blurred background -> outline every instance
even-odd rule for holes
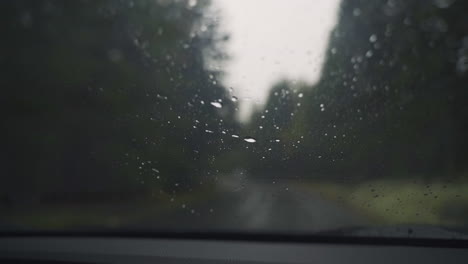
[[[411,235],[421,227],[441,227],[462,232],[467,229],[468,213],[468,17],[468,2],[452,0],[232,1],[225,0],[57,1],[20,1],[1,1],[0,50],[1,88],[0,105],[3,115],[0,198],[0,229],[4,231],[101,231],[234,231],[312,234],[357,227],[389,227],[412,226],[405,235]],[[440,233],[421,231],[414,236],[438,237]]]

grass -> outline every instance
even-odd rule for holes
[[[407,224],[449,226],[465,226],[468,221],[468,181],[456,181],[448,183],[438,182],[425,183],[421,181],[391,180],[375,180],[356,184],[344,183],[315,182],[301,183],[301,186],[321,195],[325,199],[336,201],[365,217],[376,224],[389,225]],[[0,218],[1,222],[42,230],[62,230],[82,228],[113,228],[126,227],[139,222],[157,219],[184,205],[190,211],[191,205],[211,199],[213,195],[212,186],[191,192],[183,193],[172,196],[168,194],[159,194],[152,198],[131,202],[107,204],[42,206],[28,210],[11,210]]]
[[[170,213],[173,209],[180,209],[183,204],[186,209],[190,210],[191,205],[201,201],[210,199],[213,193],[209,187],[190,192],[182,193],[176,195],[172,195],[164,193],[136,201],[131,201],[120,203],[100,203],[84,205],[72,205],[68,204],[54,205],[39,205],[27,210],[23,208],[16,209],[12,209],[5,215],[1,217],[3,222],[30,229],[59,231],[57,230],[74,230],[82,228],[86,229],[93,228],[112,228],[127,227],[143,221],[153,220],[166,213]]]
[[[417,224],[426,225],[459,226],[466,225],[468,218],[468,182],[464,181],[447,183],[438,182],[426,183],[401,180],[378,180],[355,184],[317,183],[310,183],[309,186],[314,192],[319,193],[325,198],[337,201],[364,215],[372,221],[381,224]]]

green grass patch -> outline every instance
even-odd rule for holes
[[[310,188],[319,193],[325,198],[337,201],[364,215],[376,223],[393,225],[396,224],[414,224],[429,225],[452,226],[464,226],[468,221],[468,182],[465,181],[446,183],[437,182],[427,183],[399,180],[377,180],[354,184],[316,183],[309,183]]]
[[[11,208],[5,215],[1,217],[4,222],[17,226],[35,230],[50,230],[54,231],[87,229],[116,228],[128,227],[144,221],[155,219],[175,209],[180,209],[183,204],[188,210],[191,205],[209,199],[213,196],[213,187],[207,185],[205,188],[183,193],[176,194],[158,193],[153,196],[133,201],[129,201],[118,203],[99,203],[83,205],[75,204],[38,205],[33,208]]]

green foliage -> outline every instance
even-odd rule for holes
[[[332,180],[344,177],[352,177],[355,181],[378,178],[393,178],[397,175],[422,174],[428,179],[456,177],[466,171],[467,127],[467,112],[466,105],[468,77],[465,66],[460,67],[467,49],[466,43],[467,31],[462,25],[468,22],[463,13],[468,7],[464,1],[457,1],[447,9],[439,8],[430,1],[370,1],[351,0],[342,2],[337,25],[331,34],[320,81],[312,87],[300,87],[290,82],[280,82],[271,92],[266,108],[255,114],[250,126],[254,127],[260,124],[277,125],[281,130],[272,132],[284,142],[276,154],[267,156],[267,161],[251,164],[252,169],[262,171],[265,166],[281,175],[304,175]],[[303,93],[301,100],[291,100],[280,95],[292,91],[296,94]],[[268,110],[275,115],[265,115],[266,121],[259,118]],[[251,160],[260,159],[258,155]],[[300,102],[300,107],[294,104]]]
[[[348,0],[342,2],[337,25],[331,34],[321,77],[316,86],[285,80],[273,86],[264,109],[258,110],[244,129],[235,118],[234,106],[221,82],[223,72],[209,64],[222,64],[226,56],[223,52],[223,42],[229,39],[220,33],[215,20],[205,18],[210,1],[199,1],[192,7],[185,1],[6,1],[1,3],[0,13],[5,22],[0,27],[5,40],[0,45],[1,85],[4,89],[1,99],[7,129],[1,162],[5,177],[3,192],[18,193],[134,191],[172,193],[192,190],[205,181],[237,169],[247,169],[250,175],[276,177],[308,177],[333,180],[349,177],[356,181],[419,174],[428,179],[454,177],[466,171],[467,127],[467,31],[468,18],[463,13],[468,7],[464,1],[457,1],[448,8],[439,8],[430,1],[374,1]],[[257,141],[252,145],[230,135],[253,136]],[[219,109],[210,104],[215,101],[224,105]]]
[[[135,191],[160,190],[164,192],[186,190],[203,175],[213,169],[210,161],[218,149],[215,144],[220,136],[205,134],[204,129],[219,130],[222,113],[208,103],[220,99],[224,101],[224,112],[231,108],[222,87],[214,82],[222,73],[207,69],[208,54],[217,54],[220,43],[216,27],[202,16],[209,1],[199,1],[195,7],[189,7],[186,1],[100,1],[6,1],[1,4],[1,15],[5,22],[1,27],[4,40],[1,44],[2,92],[2,108],[9,114],[4,124],[8,129],[2,164],[6,182],[4,191],[20,196],[26,193]],[[201,24],[206,26],[206,30],[200,31]],[[228,130],[229,124],[223,126]]]

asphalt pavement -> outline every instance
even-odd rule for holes
[[[300,183],[289,180],[278,181],[270,180],[244,180],[237,183],[222,183],[210,199],[191,204],[175,204],[173,209],[155,219],[149,219],[140,225],[159,230],[169,231],[173,230],[204,231],[224,231],[263,232],[308,233],[325,231],[348,227],[365,225],[366,221],[354,212],[337,202],[324,199],[312,191],[302,187]]]

